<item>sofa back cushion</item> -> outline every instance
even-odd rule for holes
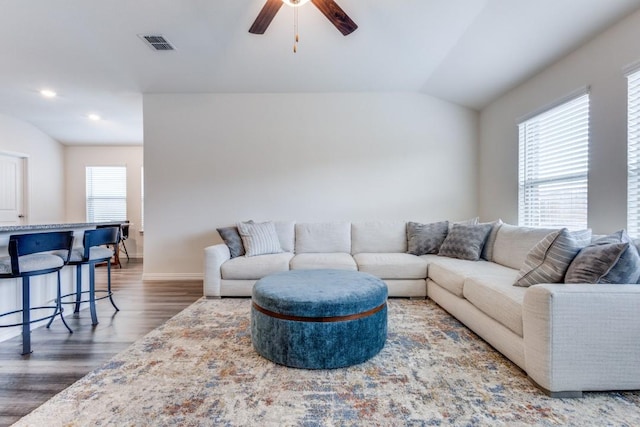
[[[355,222],[351,224],[352,254],[363,253],[406,253],[407,249],[406,221],[393,221],[391,222],[379,221],[373,222]]]
[[[351,253],[351,224],[348,222],[332,222],[330,223],[297,223],[295,226],[295,253],[327,253],[336,252]]]
[[[274,223],[279,240],[283,251],[293,253],[295,245],[295,221],[275,221]]]
[[[521,227],[508,224],[503,224],[497,232],[495,242],[493,248],[493,261],[499,264],[518,270],[523,266],[528,253],[534,246],[549,234],[559,229]]]

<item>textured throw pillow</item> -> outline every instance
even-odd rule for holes
[[[454,224],[463,225],[477,225],[479,221],[479,217],[475,217],[464,220],[451,222],[450,220],[448,230],[450,232]]]
[[[601,283],[602,278],[614,267],[622,255],[629,248],[629,243],[606,243],[604,244],[592,244],[582,249],[575,258],[569,267],[565,276],[565,283],[590,283],[592,284]]]
[[[246,256],[248,257],[266,254],[280,253],[283,252],[276,230],[274,223],[272,222],[255,223],[251,222],[241,222],[237,224],[238,231],[241,237],[246,252]]]
[[[217,230],[224,242],[228,247],[230,251],[230,258],[234,258],[245,254],[245,249],[240,235],[238,231],[238,227],[231,227],[217,228]]]
[[[640,256],[635,245],[624,229],[601,238],[593,242],[594,245],[616,243],[629,243],[629,247],[624,251],[615,265],[604,276],[600,278],[599,283],[618,284],[637,283],[640,277]]]
[[[492,228],[492,224],[488,224],[468,225],[454,224],[440,248],[438,255],[467,260],[471,260],[475,261],[479,260],[485,242]]]
[[[437,254],[441,245],[447,236],[448,228],[448,221],[443,221],[434,223],[424,224],[412,222],[407,222],[408,253],[414,255]]]
[[[520,270],[514,286],[528,287],[540,283],[558,283],[562,282],[569,266],[575,257],[583,247],[588,245],[591,239],[591,230],[585,230],[570,232],[565,228],[549,234],[531,249],[526,258],[524,265]]]
[[[503,221],[500,219],[497,220],[489,223],[487,223],[492,225],[492,228],[488,236],[482,251],[481,255],[481,259],[489,261],[493,261],[493,248],[496,240],[497,234],[500,228],[503,224]]]

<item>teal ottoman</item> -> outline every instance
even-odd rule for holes
[[[251,329],[253,346],[260,355],[276,363],[291,367],[313,369],[324,369],[344,367],[364,362],[378,353],[384,346],[387,334],[387,286],[383,281],[369,274],[354,271],[336,270],[295,270],[267,276],[255,283],[252,294]]]

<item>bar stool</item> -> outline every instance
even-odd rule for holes
[[[112,298],[111,283],[111,259],[113,256],[113,251],[102,246],[105,245],[118,245],[120,226],[112,226],[110,227],[103,227],[92,230],[85,230],[83,240],[83,248],[75,248],[71,251],[68,264],[76,266],[76,291],[73,293],[65,294],[60,297],[61,300],[71,296],[75,296],[75,301],[61,301],[61,304],[75,304],[74,313],[79,313],[81,303],[89,302],[92,321],[93,326],[98,324],[95,301],[108,298],[117,312],[119,309]],[[95,264],[107,262],[108,285],[107,290],[95,290]],[[82,291],[82,265],[89,265],[89,291]],[[89,294],[89,300],[82,300],[82,294]],[[106,294],[96,299],[96,293]]]
[[[73,231],[62,231],[15,235],[11,235],[9,239],[9,257],[0,257],[0,279],[10,279],[22,278],[22,309],[0,314],[0,317],[22,313],[22,322],[5,325],[0,325],[2,327],[22,326],[22,355],[31,354],[31,324],[43,320],[50,319],[47,328],[58,314],[69,332],[73,333],[62,315],[63,309],[60,303],[61,297],[60,271],[68,260],[68,255],[73,244]],[[55,306],[47,306],[31,307],[30,300],[30,277],[57,272],[57,297]],[[31,319],[30,311],[43,309],[54,309],[53,314],[36,319]],[[65,259],[50,252],[64,249],[68,253]]]

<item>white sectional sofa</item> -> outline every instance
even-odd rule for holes
[[[553,230],[533,229],[497,224],[484,248],[485,260],[471,261],[430,254],[418,256],[407,253],[407,222],[306,223],[276,222],[275,226],[283,253],[231,258],[228,245],[218,244],[205,248],[204,295],[208,297],[250,296],[254,282],[271,273],[293,269],[332,268],[358,270],[378,276],[387,283],[390,297],[430,298],[476,333],[527,373],[533,382],[550,395],[556,397],[579,397],[583,391],[640,389],[640,286],[633,284],[575,284],[545,283],[527,287],[513,286],[530,250]]]

